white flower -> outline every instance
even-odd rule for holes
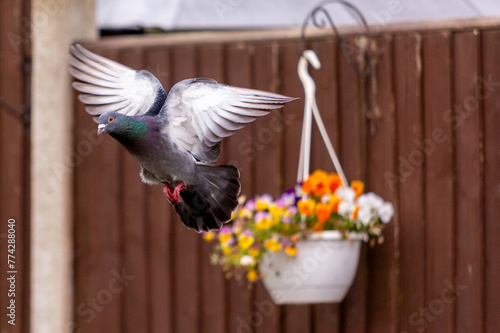
[[[339,204],[338,209],[338,213],[343,216],[347,216],[353,212],[355,208],[355,204],[344,201],[341,201]]]
[[[381,221],[385,224],[389,223],[392,218],[394,213],[394,209],[392,204],[389,202],[385,202],[377,209],[377,213]]]
[[[321,197],[321,202],[324,203],[329,203],[330,201],[331,196],[330,194],[326,194]]]
[[[380,208],[383,204],[384,203],[383,199],[379,196],[372,192],[360,195],[357,201],[357,203],[360,207],[361,209],[365,208],[373,209],[371,208],[376,209]]]
[[[254,259],[253,257],[249,255],[244,255],[246,256],[241,257],[240,261],[240,265],[244,266],[248,266],[254,263]]]
[[[368,225],[370,222],[372,218],[372,210],[368,208],[363,208],[358,211],[357,218],[363,225]]]
[[[340,187],[335,191],[335,195],[337,196],[344,201],[350,204],[354,203],[354,200],[356,195],[353,189],[352,188],[344,187]]]

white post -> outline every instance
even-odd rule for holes
[[[70,82],[67,72],[67,57],[69,45],[77,39],[82,40],[96,39],[97,35],[94,19],[94,0],[32,0],[31,21],[32,65],[31,146],[31,286],[31,332],[53,333],[72,332],[73,277],[72,192],[72,169],[69,155],[71,150],[73,123]]]

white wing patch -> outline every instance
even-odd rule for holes
[[[71,66],[69,70],[71,75],[82,82],[73,82],[73,87],[83,93],[79,95],[79,100],[87,105],[85,109],[90,114],[96,116],[109,111],[115,111],[127,115],[140,115],[146,113],[154,101],[157,93],[161,86],[154,76],[146,71],[137,71],[116,62],[93,53],[89,51],[80,45],[71,46],[71,55],[69,55],[68,60]]]
[[[242,128],[248,123],[254,121],[257,117],[267,115],[271,109],[281,108],[283,104],[294,99],[277,94],[256,90],[232,87],[218,83],[214,80],[202,78],[203,79],[190,79],[179,82],[171,89],[162,113],[166,113],[168,124],[165,129],[169,134],[172,141],[182,148],[188,151],[200,161],[207,163],[213,162],[218,156],[219,143],[222,139],[231,135],[237,130]]]

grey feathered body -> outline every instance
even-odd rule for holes
[[[175,187],[182,181],[187,185],[196,185],[200,183],[200,179],[199,174],[196,170],[196,162],[192,155],[187,152],[180,149],[171,139],[169,133],[164,130],[165,124],[164,120],[149,116],[137,116],[133,118],[137,121],[142,121],[147,125],[148,129],[147,134],[138,140],[133,142],[124,142],[117,138],[129,152],[138,162],[141,167],[140,175],[143,182],[152,185],[163,184],[168,183],[170,187]]]

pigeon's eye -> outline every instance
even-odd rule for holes
[[[110,123],[114,121],[114,119],[111,115],[108,119],[109,124]]]

